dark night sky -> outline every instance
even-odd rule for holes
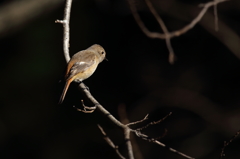
[[[219,32],[213,32],[214,21],[212,21],[213,9],[211,9],[201,22],[184,35],[172,39],[172,45],[178,59],[173,66],[168,61],[168,51],[164,40],[151,39],[144,35],[136,23],[127,5],[127,1],[121,0],[74,0],[71,15],[71,30],[70,51],[71,55],[96,43],[102,45],[106,50],[108,60],[100,64],[95,74],[84,82],[89,88],[94,97],[108,110],[118,118],[118,107],[125,105],[130,122],[142,119],[146,114],[150,114],[149,121],[158,120],[162,118],[170,112],[174,113],[167,120],[144,131],[152,137],[162,136],[167,129],[166,136],[159,140],[168,145],[195,158],[208,159],[218,158],[224,141],[230,139],[240,128],[240,96],[240,61],[226,45],[227,42],[240,56],[239,39],[240,27],[240,3],[236,0],[232,0],[218,6],[219,20]],[[64,2],[59,3],[45,11],[40,11],[38,16],[34,16],[22,23],[0,34],[1,49],[0,54],[1,75],[0,108],[0,158],[7,159],[17,159],[21,158],[30,159],[40,159],[117,158],[116,154],[104,141],[101,134],[96,125],[100,123],[124,153],[124,141],[122,137],[122,132],[97,111],[92,114],[86,114],[76,111],[71,105],[80,107],[80,100],[85,98],[77,89],[76,84],[72,84],[62,105],[57,104],[64,84],[62,78],[66,66],[62,49],[62,25],[53,23],[57,19],[62,19],[64,7]],[[198,13],[198,4],[206,1],[197,0],[193,1],[183,0],[159,1],[154,0],[154,5],[171,31],[182,28]],[[178,159],[182,158],[161,147],[136,138],[137,143],[144,158],[171,158]],[[149,30],[161,32],[159,26],[142,1],[137,1],[136,5],[143,20]],[[227,159],[235,159],[240,157],[239,144],[240,144],[238,137],[226,150]],[[14,1],[0,2],[0,8],[9,3],[13,3]],[[227,37],[222,35],[230,30]]]

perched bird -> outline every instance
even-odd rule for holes
[[[86,79],[90,77],[95,71],[99,63],[101,63],[105,58],[106,60],[106,53],[103,47],[97,44],[95,44],[85,50],[80,51],[73,55],[69,62],[68,61],[65,77],[66,83],[59,101],[59,103],[60,105],[63,101],[65,97],[67,91],[71,82],[73,81],[77,82],[81,82]]]

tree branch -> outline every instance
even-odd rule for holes
[[[161,17],[160,17],[150,1],[149,0],[145,0],[146,3],[149,9],[154,16],[157,21],[162,29],[164,34],[167,36],[165,36],[166,42],[166,44],[169,51],[169,61],[172,65],[174,63],[175,57],[174,51],[171,45],[171,43],[170,39],[171,39],[169,35],[170,35],[168,30],[166,26]]]
[[[83,110],[75,107],[75,106],[72,107],[76,108],[77,111],[80,111],[86,113],[93,113],[96,109],[97,107],[96,106],[90,107],[89,107],[85,105],[83,100],[81,100],[82,106],[83,106]]]
[[[132,147],[130,139],[130,128],[119,121],[108,111],[100,104],[99,103],[91,94],[89,90],[85,89],[85,84],[80,82],[79,87],[84,93],[89,100],[96,106],[97,106],[97,109],[101,111],[100,112],[104,114],[109,120],[119,127],[123,129],[124,133],[124,138],[126,142],[126,145],[128,150],[128,154],[130,159],[134,159]]]
[[[110,146],[111,147],[115,150],[117,154],[121,159],[125,159],[125,157],[119,152],[118,148],[119,147],[115,145],[112,141],[107,135],[101,126],[98,124],[98,127],[103,135],[105,140]]]
[[[64,29],[63,30],[63,49],[66,62],[68,62],[70,59],[69,49],[70,45],[69,43],[70,39],[70,29],[69,25],[70,21],[70,16],[71,8],[72,0],[66,0],[66,2],[64,14],[64,19],[62,20],[56,20],[55,23],[60,23],[62,24]]]
[[[227,142],[228,141],[224,141],[224,145],[221,151],[220,158],[221,159],[223,159],[221,158],[225,156],[225,153],[224,152],[226,147],[232,142],[234,141],[232,140],[234,140],[239,136],[240,132],[240,130],[238,130],[236,134]]]
[[[202,7],[203,7],[199,14],[187,25],[184,27],[178,30],[170,32],[168,32],[168,30],[163,21],[155,9],[150,1],[151,0],[145,0],[146,3],[149,9],[154,16],[163,31],[163,33],[153,32],[149,31],[141,19],[138,13],[136,8],[133,3],[133,0],[128,0],[130,8],[132,12],[134,18],[137,23],[144,34],[150,38],[166,39],[166,44],[169,51],[169,62],[172,64],[174,62],[175,56],[173,49],[171,45],[170,39],[181,35],[185,33],[191,29],[199,22],[210,7],[214,6],[215,24],[215,29],[218,30],[218,26],[217,25],[218,21],[217,12],[217,4],[227,1],[228,0],[214,0],[214,1],[199,5]]]

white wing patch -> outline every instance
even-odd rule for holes
[[[81,81],[89,77],[93,74],[96,69],[97,65],[96,57],[94,54],[86,58],[86,61],[79,61],[75,63],[74,64],[71,68],[68,75],[68,78],[75,78],[74,81]],[[75,77],[74,76],[78,74],[80,73],[81,73],[81,74]],[[87,70],[89,71],[86,71]]]
[[[82,61],[81,62],[77,62],[76,64],[81,65],[83,65],[87,63]]]

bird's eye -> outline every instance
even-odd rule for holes
[[[101,54],[104,54],[104,51],[102,51]]]

